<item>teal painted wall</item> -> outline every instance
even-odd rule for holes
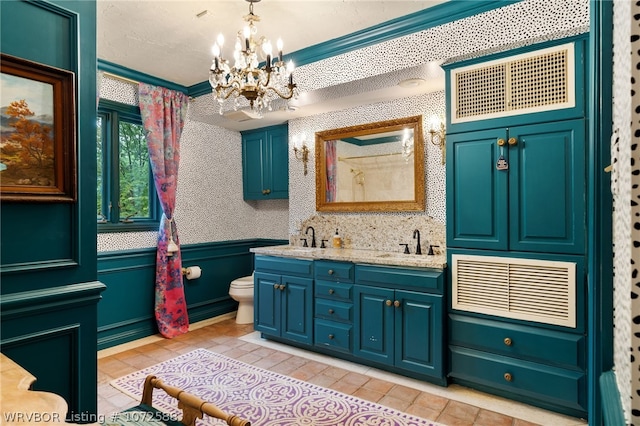
[[[1,202],[0,234],[2,250],[0,256],[0,311],[2,352],[29,370],[37,379],[34,389],[54,391],[66,399],[70,414],[95,413],[97,408],[97,380],[96,343],[97,305],[104,286],[97,281],[95,201],[96,193],[95,139],[96,71],[96,5],[94,1],[24,1],[11,0],[0,2],[0,52],[74,72],[76,77],[76,120],[78,179],[78,201],[74,203],[27,203]]]
[[[101,253],[98,258],[98,277],[107,287],[102,300],[98,307],[98,349],[103,349],[158,333],[154,313],[155,249],[143,249]],[[251,274],[253,270],[253,254],[248,250],[253,247],[281,244],[288,244],[283,240],[270,240],[253,239],[188,245],[181,247],[183,267],[200,266],[202,270],[201,278],[184,281],[190,324],[237,310],[237,303],[228,295],[229,285],[233,279]]]

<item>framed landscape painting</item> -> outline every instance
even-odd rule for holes
[[[50,202],[76,202],[77,196],[76,108],[75,103],[75,76],[73,72],[44,65],[1,53],[0,62],[0,201]]]

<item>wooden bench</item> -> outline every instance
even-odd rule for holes
[[[138,425],[142,424],[147,425],[195,426],[196,419],[203,419],[203,414],[226,421],[228,426],[251,426],[250,422],[238,416],[226,413],[215,405],[176,387],[165,384],[155,376],[149,375],[145,380],[141,404],[116,414],[107,422],[102,425],[107,426]],[[152,404],[153,390],[159,388],[178,401],[178,406],[182,411],[182,419],[178,421],[175,416],[155,409]]]

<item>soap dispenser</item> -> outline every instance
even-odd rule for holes
[[[341,237],[338,232],[338,230],[337,228],[334,237],[333,235],[332,242],[332,246],[335,248],[341,248],[342,246],[342,241]]]

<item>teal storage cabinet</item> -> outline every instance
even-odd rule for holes
[[[439,271],[366,265],[356,265],[356,279],[354,289],[355,320],[354,355],[358,357],[429,377],[440,383],[445,384],[444,356],[443,273]]]
[[[585,252],[585,120],[573,120],[455,134],[448,136],[447,201],[447,247],[453,247],[577,254]],[[506,169],[499,169],[498,161],[508,165]]]
[[[313,337],[312,329],[313,319],[313,262],[307,260],[282,258],[265,256],[255,256],[255,262],[254,329],[265,334],[299,343],[311,345]]]
[[[447,255],[449,268],[448,375],[451,381],[530,404],[578,417],[587,415],[588,362],[586,324],[587,275],[584,269],[587,233],[587,158],[588,140],[585,107],[585,35],[543,43],[445,66],[447,86]]]
[[[288,199],[288,124],[242,132],[243,192],[244,200],[284,199]]]

